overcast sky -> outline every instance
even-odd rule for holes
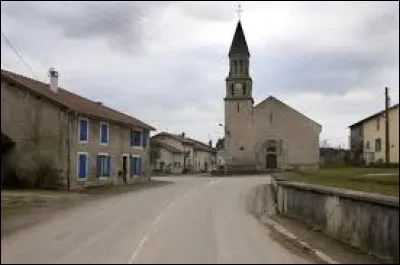
[[[48,68],[53,65],[60,73],[60,85],[66,89],[134,116],[156,127],[158,131],[179,132],[185,131],[187,135],[202,141],[208,141],[209,135],[214,141],[223,134],[223,129],[217,125],[224,120],[224,108],[225,78],[228,73],[228,52],[237,22],[236,8],[237,2],[9,2],[1,1],[1,29],[33,70],[36,78],[46,82]],[[251,54],[250,69],[253,80],[253,94],[256,104],[271,94],[322,125],[321,141],[325,139],[332,145],[347,146],[348,136],[347,126],[384,108],[384,87],[389,86],[393,103],[398,103],[399,94],[399,2],[243,2],[242,24]],[[2,38],[1,47],[1,67],[31,77],[35,77]]]

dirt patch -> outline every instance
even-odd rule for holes
[[[2,191],[1,198],[1,237],[7,236],[15,232],[32,226],[48,219],[60,211],[79,206],[92,200],[101,197],[114,196],[120,194],[153,188],[161,187],[174,182],[168,181],[154,181],[152,180],[148,182],[138,183],[128,185],[110,186],[106,186],[90,188],[77,192],[73,191],[69,192],[26,191]]]

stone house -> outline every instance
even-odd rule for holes
[[[386,144],[385,140],[386,130],[385,123],[386,119],[384,109],[349,126],[350,132],[349,144],[351,160],[361,163],[372,164],[370,163],[385,162]],[[389,108],[389,149],[390,147],[389,156],[390,156],[389,163],[399,164],[399,102]]]
[[[180,151],[179,162],[183,165],[180,172],[183,172],[185,168],[187,172],[199,173],[200,172],[211,172],[216,160],[216,150],[209,145],[203,143],[199,141],[186,137],[184,133],[180,135],[163,132],[151,137],[152,141],[155,140],[158,142],[163,142],[176,149]],[[170,160],[166,159],[165,161],[158,161],[158,163],[167,164]]]
[[[132,182],[136,179],[148,180],[150,176],[149,159],[149,146],[148,142],[149,130],[156,130],[151,126],[135,118],[122,113],[108,107],[99,102],[95,102],[61,88],[58,85],[58,74],[54,69],[50,69],[50,80],[48,84],[1,69],[1,127],[4,134],[11,138],[15,145],[7,160],[12,164],[18,174],[28,175],[43,162],[51,163],[59,172],[62,185],[68,189],[76,189],[93,185],[114,184]]]
[[[165,142],[158,139],[151,139],[150,142],[151,152],[157,153],[157,157],[152,160],[151,165],[152,172],[179,174],[182,173],[183,169],[184,152],[181,150]]]

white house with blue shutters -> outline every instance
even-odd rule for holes
[[[23,166],[25,171],[35,167],[33,157],[41,157],[48,161],[59,170],[62,184],[69,189],[76,189],[88,186],[110,184],[120,184],[146,180],[150,179],[149,150],[149,132],[155,129],[151,126],[135,118],[108,107],[99,102],[92,101],[58,87],[58,73],[54,74],[54,68],[50,73],[50,80],[48,84],[19,75],[2,69],[1,76],[1,89],[2,131],[15,142],[12,161],[27,161],[31,163],[18,163],[15,167]],[[35,141],[26,141],[22,139],[35,139]]]

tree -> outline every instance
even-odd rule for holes
[[[154,146],[153,145],[150,149],[150,162],[152,163],[156,161],[156,160],[160,158],[160,147]]]

